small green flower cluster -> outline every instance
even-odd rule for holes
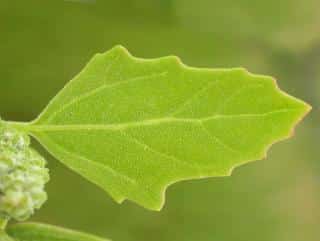
[[[0,217],[9,219],[12,218],[18,221],[22,221],[27,219],[34,213],[35,209],[39,209],[47,199],[47,195],[44,188],[49,179],[49,170],[45,167],[46,163],[45,159],[29,146],[30,144],[30,138],[26,135],[12,128],[11,128],[0,120]]]

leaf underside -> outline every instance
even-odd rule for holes
[[[23,125],[23,128],[44,145],[51,154],[68,166],[105,190],[118,202],[129,199],[149,209],[160,210],[164,202],[164,194],[167,186],[175,182],[188,179],[230,175],[234,167],[265,157],[266,151],[272,143],[289,137],[294,127],[310,109],[308,105],[280,91],[272,78],[250,74],[242,68],[228,69],[205,69],[186,67],[174,56],[148,60],[133,57],[120,45],[104,54],[97,54],[88,64],[82,72],[67,84],[35,121]]]
[[[15,241],[110,241],[105,239],[104,239],[88,234],[63,228],[58,227],[50,225],[43,224],[37,223],[23,223],[10,226],[7,231],[9,235],[15,239]]]

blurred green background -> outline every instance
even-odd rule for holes
[[[320,241],[320,165],[319,158],[320,122],[319,118],[320,84],[320,27],[319,0],[271,0],[267,1],[247,0],[195,0],[53,0],[0,0],[0,113],[4,119],[25,121],[34,119],[53,96],[76,74],[95,53],[105,51],[117,44],[125,45],[134,55],[141,57],[158,57],[170,54],[178,55],[189,65],[204,67],[245,67],[252,72],[275,76],[281,88],[291,94],[305,100],[314,106],[313,111],[297,129],[295,137],[272,147],[266,160],[248,164],[237,169],[231,177],[182,182],[168,188],[166,207],[160,212],[149,211],[129,202],[119,205],[102,191],[65,167],[47,154],[51,171],[51,180],[47,187],[50,198],[46,205],[34,216],[33,221],[41,221],[86,231],[120,241]]]

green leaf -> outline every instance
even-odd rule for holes
[[[36,120],[30,123],[15,125],[28,132],[44,145],[51,154],[68,166],[105,190],[118,202],[129,199],[149,209],[158,210],[163,206],[165,189],[172,183],[188,179],[230,175],[235,167],[253,160],[264,158],[268,147],[274,142],[289,137],[295,125],[311,109],[308,105],[280,91],[272,78],[250,74],[243,69],[198,69],[185,66],[175,56],[146,60],[133,57],[122,47],[118,46],[106,53],[96,55],[79,75],[69,82]]]
[[[109,241],[104,239],[91,235],[54,226],[50,225],[35,223],[20,223],[22,224],[17,224],[13,226],[9,227],[7,231],[9,235],[16,239],[18,241]]]

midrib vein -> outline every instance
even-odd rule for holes
[[[76,131],[81,130],[85,131],[92,130],[103,130],[118,131],[136,127],[145,126],[151,126],[169,123],[186,123],[201,124],[207,121],[219,119],[224,119],[253,118],[266,117],[270,115],[291,112],[299,110],[300,109],[281,109],[275,111],[258,114],[247,114],[225,115],[218,114],[203,118],[188,118],[168,117],[153,119],[144,120],[133,122],[120,123],[108,124],[28,124],[23,126],[23,130],[24,129],[28,131],[38,132],[45,131],[45,132],[52,131]],[[18,126],[22,127],[19,123]]]

